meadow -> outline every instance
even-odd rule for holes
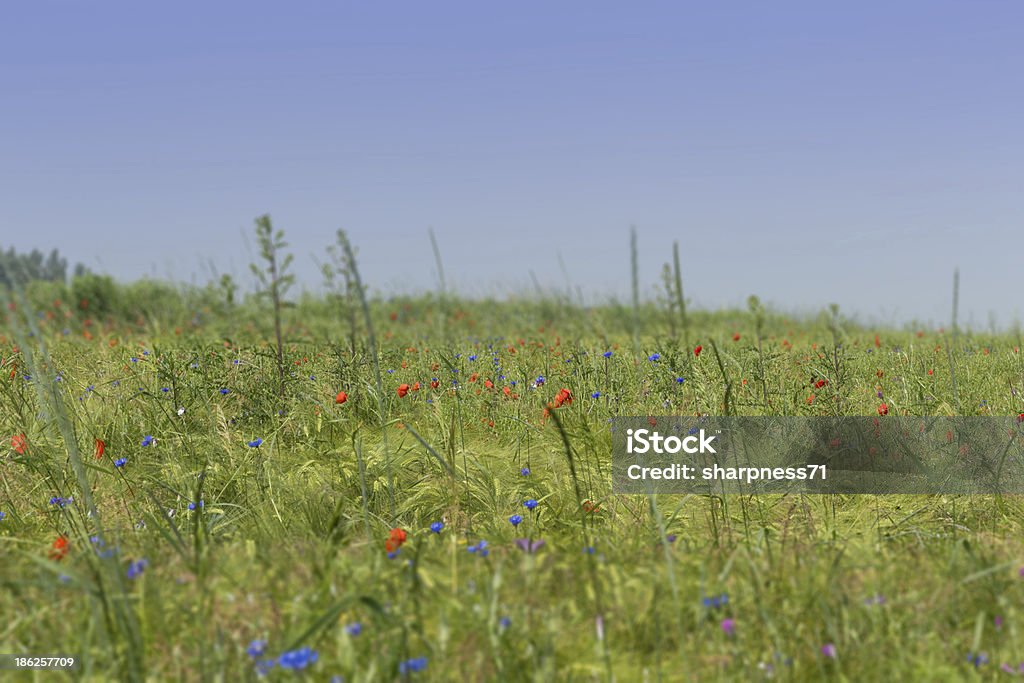
[[[629,496],[611,494],[608,419],[620,415],[1011,415],[1024,413],[1021,334],[931,328],[873,329],[845,318],[838,308],[801,320],[774,313],[752,299],[747,311],[685,311],[681,288],[663,301],[583,306],[568,292],[490,302],[466,300],[444,293],[366,299],[353,260],[342,256],[334,294],[296,296],[288,306],[269,268],[263,298],[239,295],[228,280],[199,290],[147,282],[118,285],[95,275],[10,292],[0,339],[0,653],[75,655],[82,667],[68,672],[5,672],[5,680],[166,681],[678,681],[791,680],[886,681],[1008,680],[1024,676],[1024,504],[1015,496],[774,495],[770,496]]]

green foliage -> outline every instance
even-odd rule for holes
[[[876,414],[882,390],[892,414],[939,415],[956,413],[949,362],[954,364],[965,414],[1023,413],[1024,372],[1019,335],[960,331],[956,348],[936,329],[865,329],[837,313],[799,321],[766,309],[753,297],[747,311],[687,311],[690,341],[675,339],[663,310],[638,301],[635,309],[529,301],[469,301],[438,295],[369,299],[359,279],[354,252],[342,233],[331,264],[336,296],[298,298],[281,349],[290,390],[278,393],[280,363],[266,342],[265,301],[226,301],[222,287],[194,290],[147,282],[124,285],[88,278],[90,301],[106,301],[110,320],[87,329],[49,287],[32,292],[38,311],[19,299],[19,354],[6,349],[0,362],[0,558],[1,652],[74,652],[86,660],[82,680],[130,680],[140,666],[148,680],[256,680],[249,642],[267,639],[267,657],[301,645],[319,650],[308,680],[391,681],[403,660],[424,655],[430,662],[416,680],[763,680],[963,680],[996,675],[999,664],[1020,662],[1024,505],[1018,498],[931,496],[618,496],[610,494],[608,417],[635,414]],[[46,554],[59,533],[71,539],[67,558],[51,562]],[[394,526],[408,534],[396,557],[388,559],[384,545]],[[575,398],[545,419],[544,408],[564,386]],[[976,672],[965,655],[985,651],[990,661]],[[532,554],[519,549],[518,538],[546,542]],[[130,561],[149,560],[141,576],[127,578]],[[729,604],[708,609],[703,598],[725,593]],[[645,321],[633,354],[634,312]],[[29,449],[18,454],[10,438],[22,433]],[[299,680],[278,667],[265,680]],[[284,239],[265,231],[279,260]],[[47,502],[57,495],[75,499],[63,509]],[[16,328],[8,319],[0,333],[10,343]],[[97,437],[106,442],[103,457],[93,457]],[[817,390],[811,377],[830,380]]]

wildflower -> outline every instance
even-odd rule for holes
[[[694,349],[694,355],[695,357],[699,357],[699,356],[702,351],[702,347],[701,345],[697,345]]]
[[[590,396],[594,399],[599,399],[601,395],[600,391],[594,391]]]
[[[527,467],[523,467],[520,471],[520,475],[524,477],[528,476],[531,474],[531,470]]]
[[[399,664],[399,673],[404,675],[404,674],[420,672],[426,669],[428,662],[427,657],[423,657],[421,656],[404,661]]]
[[[832,643],[828,643],[823,645],[820,650],[823,656],[830,658],[836,658],[837,654],[837,650],[836,646]]]
[[[404,398],[410,390],[410,384],[402,383],[397,388],[397,394],[400,398]]]
[[[880,416],[884,416],[888,415],[889,409],[887,403],[883,403],[878,406],[877,411]]]
[[[544,540],[540,539],[531,540],[527,538],[519,538],[515,540],[516,546],[521,550],[531,555],[541,548],[547,543]]]
[[[725,618],[720,622],[720,626],[722,630],[725,634],[729,636],[733,636],[735,632],[735,623],[734,619],[730,618]]]
[[[247,445],[251,448],[257,448],[261,446],[263,442],[262,438],[257,437],[255,440],[249,441]]]
[[[659,353],[654,353],[649,356],[648,359],[651,362],[655,362],[659,361],[661,357]]]
[[[179,407],[177,411],[177,415],[179,416],[183,416],[187,410],[183,407]]]
[[[534,499],[530,499],[526,501],[525,500],[524,505],[527,509],[532,510],[537,507],[539,503]]]
[[[15,452],[22,455],[26,454],[28,443],[24,432],[13,436],[11,440],[11,446]]]
[[[703,606],[707,609],[716,609],[725,605],[728,604],[729,599],[728,594],[724,593],[717,596],[705,596],[702,600]]]
[[[388,553],[396,552],[407,540],[407,535],[405,531],[399,528],[393,528],[390,532],[388,538],[385,543],[385,548]]]
[[[343,391],[339,391],[335,398],[335,404],[340,405],[345,403],[348,399],[347,393]]]
[[[4,511],[0,511],[0,521],[1,521],[6,517],[6,513]]]
[[[53,496],[49,501],[49,505],[57,506],[61,508],[65,508],[67,504],[73,502],[73,497],[64,498],[59,496]]]
[[[979,668],[988,662],[988,658],[987,653],[982,652],[976,654],[972,653],[968,653],[967,657],[967,661],[973,665],[977,669]]]
[[[677,377],[676,380],[675,380],[677,384],[682,384],[685,382],[685,378],[681,377]]]
[[[59,535],[54,541],[49,552],[49,557],[51,560],[58,561],[66,557],[69,549],[69,541],[65,536]]]
[[[193,501],[194,502],[189,502],[188,506],[188,510],[193,511],[197,509],[197,507],[201,510],[204,506],[204,501],[200,500],[197,506],[197,503]]]
[[[508,629],[511,625],[511,619],[507,616],[502,616],[499,621],[499,626],[503,629]]]
[[[353,622],[345,626],[346,633],[350,636],[355,637],[361,634],[363,628],[361,622]]]
[[[488,544],[486,540],[480,540],[477,544],[469,546],[467,549],[470,553],[478,554],[482,557],[486,557],[489,553],[489,550],[487,548]]]
[[[97,437],[95,440],[95,459],[101,459],[105,451],[105,442]]]
[[[127,461],[126,457],[122,457],[115,460],[113,464],[117,468],[122,468],[126,465]]]
[[[304,647],[293,651],[282,653],[278,659],[279,664],[283,669],[300,670],[304,669],[309,665],[316,662],[318,658],[318,652],[308,647]]]
[[[257,675],[262,677],[266,675],[276,666],[277,662],[274,658],[257,660],[255,664]]]
[[[600,503],[595,503],[590,500],[585,500],[582,504],[583,511],[589,513],[593,513],[597,511],[600,507]]]
[[[516,514],[509,517],[509,522],[516,528],[523,520],[521,515]]]
[[[544,384],[546,380],[544,376],[543,375],[539,375],[534,382],[535,386],[540,386]]]
[[[433,523],[429,526],[432,533],[439,534],[443,530],[444,526],[443,522],[438,521]]]
[[[741,335],[737,332],[736,334],[735,332],[732,338],[734,342],[739,341],[741,337]]]
[[[266,641],[257,639],[252,641],[247,648],[246,652],[252,659],[263,655],[266,649],[267,643]]]
[[[153,444],[155,440],[153,436],[147,435],[142,439],[141,444],[142,447],[147,447]]]
[[[230,390],[227,388],[221,388],[218,392],[222,395],[226,395],[230,393]]]
[[[140,559],[130,563],[126,573],[128,579],[135,579],[143,573],[148,564],[148,560],[144,559]]]
[[[561,388],[555,398],[553,403],[548,406],[554,408],[560,407],[564,404],[571,404],[573,399],[571,392],[565,388]]]
[[[612,357],[613,353],[611,350],[607,351],[602,354],[604,358],[608,358]]]

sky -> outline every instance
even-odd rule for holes
[[[83,2],[34,0],[5,7],[0,38],[0,247],[59,249],[70,260],[126,280],[145,276],[198,283],[225,271],[249,283],[253,218],[269,212],[291,242],[298,280],[310,290],[321,283],[315,261],[343,227],[357,246],[364,278],[382,294],[435,289],[438,279],[427,230],[436,233],[450,286],[464,294],[503,296],[532,290],[531,271],[544,288],[580,287],[588,300],[629,296],[629,229],[637,227],[642,291],[650,296],[678,240],[687,297],[698,307],[741,306],[752,292],[781,310],[812,313],[832,302],[869,320],[949,322],[953,269],[960,268],[962,321],[1007,325],[1020,318],[1022,181],[1024,173],[1023,3],[916,1],[885,3],[641,3]]]

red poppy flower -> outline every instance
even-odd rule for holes
[[[739,341],[741,337],[742,336],[738,333],[734,333],[733,338],[732,336],[733,341]]]
[[[439,381],[435,379],[431,381],[431,387],[435,389],[439,388]]]
[[[571,392],[566,387],[559,390],[553,404],[555,408],[560,407],[564,404],[571,404],[573,399]]]
[[[484,385],[487,389],[492,389],[494,386],[493,382],[489,379],[485,380]]]
[[[421,386],[420,382],[417,382],[412,385],[411,390],[415,392],[419,391],[421,387]]]
[[[105,442],[97,437],[95,440],[95,458],[100,459],[104,455],[105,449]]]
[[[60,535],[54,541],[49,552],[49,557],[51,560],[58,561],[62,559],[67,555],[69,547],[68,539],[64,536]]]
[[[814,384],[815,388],[819,389],[823,387],[827,384],[827,380],[823,379],[820,379]]]
[[[27,453],[28,443],[24,433],[20,433],[13,436],[11,440],[12,449],[17,453],[23,455]]]
[[[403,545],[407,539],[407,535],[405,531],[399,528],[393,528],[390,532],[389,536],[385,543],[385,548],[388,553],[393,552]]]
[[[584,512],[591,513],[596,512],[600,508],[600,504],[593,502],[589,500],[585,500],[582,505]]]
[[[410,389],[410,385],[404,383],[399,385],[397,389],[397,393],[400,398],[405,397]]]
[[[883,416],[887,415],[889,411],[889,406],[885,403],[883,403],[878,406],[877,411],[879,415]]]
[[[702,350],[702,346],[701,345],[697,345],[694,349],[694,353],[695,357],[699,357],[700,354]]]
[[[335,398],[335,403],[339,405],[345,403],[348,399],[347,393],[343,391],[339,391]]]

